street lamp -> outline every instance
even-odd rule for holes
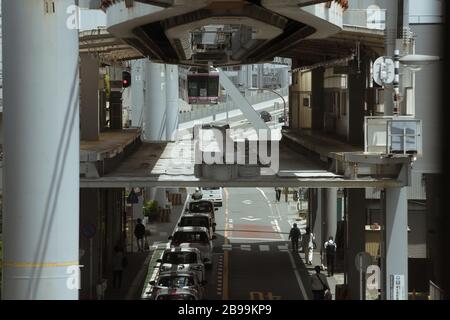
[[[401,96],[399,82],[399,71],[400,63],[410,70],[413,73],[421,70],[423,66],[439,61],[441,57],[426,55],[410,54],[400,57],[400,50],[396,49],[394,52],[394,57],[381,56],[374,62],[373,69],[374,71],[373,78],[376,83],[382,86],[393,83],[394,95],[393,97],[394,101],[394,114],[399,113],[399,105],[401,100]]]
[[[259,90],[263,91],[264,90],[269,91],[277,95],[282,99],[284,106],[283,110],[284,112],[284,125],[287,126],[287,119],[286,108],[287,106],[285,98],[279,93],[272,89],[268,88],[248,88],[249,91],[255,91]]]

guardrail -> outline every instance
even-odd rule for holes
[[[180,113],[179,118],[179,122],[181,123],[211,116],[220,113],[226,113],[224,112],[235,110],[239,108],[230,98],[226,102],[215,105],[201,106],[194,110]],[[265,91],[261,92],[258,92],[258,94],[252,95],[248,94],[246,97],[250,104],[254,105],[255,104],[279,98],[279,96],[269,91]],[[274,90],[279,93],[283,96],[288,96],[289,92],[288,87]]]
[[[379,30],[385,30],[386,24],[386,9],[347,9],[343,14],[343,26],[352,26],[370,29]]]
[[[422,124],[420,120],[407,116],[373,116],[371,117],[365,117],[364,125],[365,145],[365,152],[371,152],[387,154],[397,153],[408,154],[412,153],[418,155],[422,155]]]

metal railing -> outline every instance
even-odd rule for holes
[[[343,14],[343,26],[351,26],[369,29],[380,30],[385,30],[386,24],[386,9],[347,9]]]
[[[198,108],[191,111],[183,112],[179,114],[179,123],[200,119],[221,113],[223,113],[235,110],[239,108],[230,98],[228,101],[216,105],[200,106]],[[246,94],[246,98],[252,105],[271,100],[279,98],[277,94],[270,92],[260,92],[255,95]],[[288,96],[290,90],[286,87],[282,89],[274,90],[283,96]]]
[[[364,125],[365,145],[365,152],[370,152],[387,154],[398,153],[404,154],[411,153],[420,155],[422,152],[422,124],[420,120],[407,116],[373,116],[371,117],[365,117]]]

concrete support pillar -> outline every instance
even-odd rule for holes
[[[312,106],[312,130],[322,130],[324,126],[324,68],[320,67],[322,68],[317,68],[312,70],[311,82],[312,88],[311,97],[312,103],[311,108]]]
[[[313,193],[313,205],[312,209],[313,221],[312,230],[315,236],[317,247],[317,251],[321,251],[321,244],[323,236],[323,223],[324,221],[322,212],[324,205],[324,198],[322,193],[324,189],[315,189]]]
[[[355,258],[358,253],[365,251],[365,225],[366,221],[365,194],[365,189],[348,189],[348,207],[347,232],[346,255],[346,271],[348,275],[349,295],[350,299],[355,300],[360,299],[360,274],[355,265]]]
[[[131,126],[141,128],[143,123],[144,97],[145,73],[145,69],[146,61],[147,60],[143,59],[132,61],[131,68],[132,81],[131,84]]]
[[[326,211],[326,215],[325,241],[332,235],[334,239],[336,238],[337,222],[337,188],[328,188],[323,190],[325,190],[326,205],[325,209]]]
[[[167,106],[166,109],[166,140],[173,141],[175,137],[174,135],[176,130],[178,126],[179,104],[179,80],[178,65],[172,65],[166,64],[166,84],[167,82],[166,95]]]
[[[244,66],[244,64],[238,72],[238,83],[242,85],[242,89],[247,88],[247,76],[246,74],[247,70],[247,66]]]
[[[94,141],[99,139],[100,128],[99,111],[99,92],[98,88],[99,82],[99,61],[89,53],[81,53],[80,56],[81,64],[80,68],[81,72],[80,79],[80,106],[81,110],[80,115],[80,130],[81,140]]]
[[[258,88],[263,88],[264,86],[264,64],[258,64],[258,69],[257,80]]]
[[[407,229],[408,225],[408,212],[407,191],[406,187],[403,188],[389,188],[385,189],[384,209],[385,221],[384,248],[385,250],[383,255],[385,260],[383,264],[386,287],[385,296],[387,300],[408,300],[408,233]],[[403,285],[397,283],[393,283],[393,275],[398,275],[403,277]]]
[[[287,67],[283,67],[285,68],[281,68],[279,73],[280,77],[279,83],[280,83],[281,88],[283,88],[288,87],[289,83],[289,71]]]
[[[4,89],[4,195],[3,230],[3,266],[2,299],[61,299],[78,300],[79,260],[79,96],[79,68],[78,31],[67,27],[67,8],[74,4],[75,0],[56,0],[46,7],[42,1],[15,0],[2,2],[3,36],[3,63]]]
[[[246,84],[247,82],[247,88],[249,88],[253,87],[253,65],[247,65],[246,68],[246,73],[247,79]]]
[[[367,75],[366,70],[367,66],[365,61],[361,61],[361,73],[357,74],[351,74],[348,76],[349,108],[349,112],[348,114],[349,120],[348,140],[351,144],[362,147],[364,146],[364,130],[363,132],[365,111],[364,109],[366,86],[366,79]]]
[[[145,94],[144,125],[144,139],[148,141],[160,141],[166,139],[165,129],[166,119],[166,73],[164,64],[153,63],[148,61],[146,64],[146,89]]]
[[[398,31],[398,0],[391,0],[385,2],[386,12],[386,26],[385,49],[385,56],[393,57],[395,48]],[[392,86],[386,86],[384,90],[384,115],[393,115],[393,91]]]

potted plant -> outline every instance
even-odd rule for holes
[[[144,203],[144,208],[143,206],[144,212],[144,216],[148,218],[148,221],[152,221],[157,217],[158,209],[158,202],[155,200],[149,200]]]

